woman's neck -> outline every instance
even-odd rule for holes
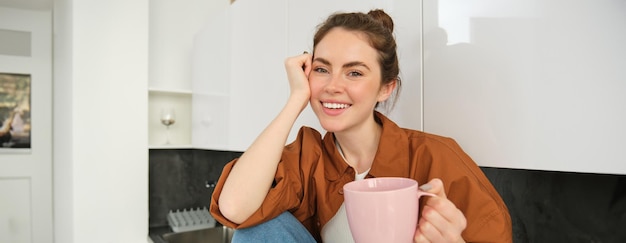
[[[355,129],[338,133],[335,133],[335,138],[341,150],[348,165],[349,165],[355,169],[357,173],[362,173],[371,168],[372,163],[376,154],[382,131],[382,127],[372,119],[371,121],[363,125],[360,129]]]

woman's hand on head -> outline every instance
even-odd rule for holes
[[[429,242],[451,242],[455,243],[464,241],[461,234],[466,227],[466,219],[464,215],[451,201],[447,199],[444,188],[443,183],[440,179],[433,179],[424,186],[420,187],[426,191],[437,195],[433,197],[425,197],[425,204],[419,220],[417,229],[414,238],[414,242],[418,243]]]
[[[309,100],[311,94],[309,85],[308,76],[311,70],[312,55],[307,52],[300,55],[290,57],[285,60],[285,66],[290,87],[290,98],[292,98],[304,103],[303,104],[303,109]]]

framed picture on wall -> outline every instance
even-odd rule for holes
[[[25,149],[30,150],[31,146],[31,74],[0,73],[0,151],[18,149]]]

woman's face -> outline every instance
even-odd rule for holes
[[[334,28],[319,42],[315,48],[314,58],[312,64],[312,69],[309,78],[311,93],[310,104],[324,129],[331,132],[341,132],[360,127],[366,123],[373,121],[373,111],[377,102],[386,100],[393,89],[394,85],[386,85],[381,89],[381,73],[377,51],[371,47],[366,36],[360,32],[350,31],[340,28]]]

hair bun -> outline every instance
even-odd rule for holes
[[[390,32],[393,32],[394,26],[393,20],[392,19],[384,10],[380,9],[374,9],[370,11],[369,10],[368,15],[380,22],[384,27],[390,30]]]

